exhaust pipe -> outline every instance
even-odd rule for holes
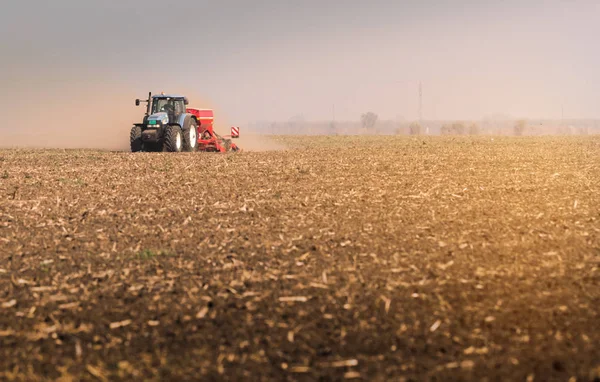
[[[151,108],[151,104],[152,96],[151,92],[149,92],[147,103],[147,105],[146,116],[150,115]]]

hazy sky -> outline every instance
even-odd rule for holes
[[[274,0],[252,1],[60,0],[46,1],[19,0],[3,2],[0,21],[2,108],[26,107],[24,103],[41,100],[49,107],[59,102],[67,113],[69,99],[103,99],[101,108],[121,104],[139,114],[132,101],[150,91],[186,92],[194,105],[215,107],[239,124],[260,120],[285,120],[301,114],[307,119],[329,120],[335,106],[337,119],[358,119],[361,113],[372,110],[385,119],[418,117],[418,82],[423,81],[423,117],[433,119],[479,119],[487,115],[502,113],[518,117],[560,118],[562,106],[566,117],[600,117],[600,0],[591,1],[501,1],[431,0],[409,1],[352,1]]]

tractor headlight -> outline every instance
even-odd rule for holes
[[[166,115],[161,121],[162,124],[164,125],[168,124],[168,118]]]

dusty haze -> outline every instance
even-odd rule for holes
[[[595,39],[600,33],[600,5],[594,1],[506,1],[482,2],[409,1],[392,3],[387,1],[305,1],[292,4],[275,1],[260,1],[244,3],[184,0],[168,6],[159,1],[87,2],[64,0],[51,1],[25,1],[5,3],[0,14],[1,80],[0,108],[5,122],[0,127],[0,146],[29,146],[127,148],[128,129],[144,112],[132,103],[150,90],[185,93],[198,107],[214,107],[223,129],[232,124],[243,127],[255,121],[288,120],[299,115],[308,120],[356,120],[368,109],[378,113],[381,119],[418,119],[418,83],[423,82],[423,116],[428,119],[477,119],[500,113],[522,118],[599,118],[600,56]],[[169,29],[155,27],[168,24]]]

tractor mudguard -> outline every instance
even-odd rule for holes
[[[188,116],[191,117],[194,115],[187,113],[182,113],[179,117],[177,122],[179,125],[179,126],[183,128],[185,123],[185,120]]]

